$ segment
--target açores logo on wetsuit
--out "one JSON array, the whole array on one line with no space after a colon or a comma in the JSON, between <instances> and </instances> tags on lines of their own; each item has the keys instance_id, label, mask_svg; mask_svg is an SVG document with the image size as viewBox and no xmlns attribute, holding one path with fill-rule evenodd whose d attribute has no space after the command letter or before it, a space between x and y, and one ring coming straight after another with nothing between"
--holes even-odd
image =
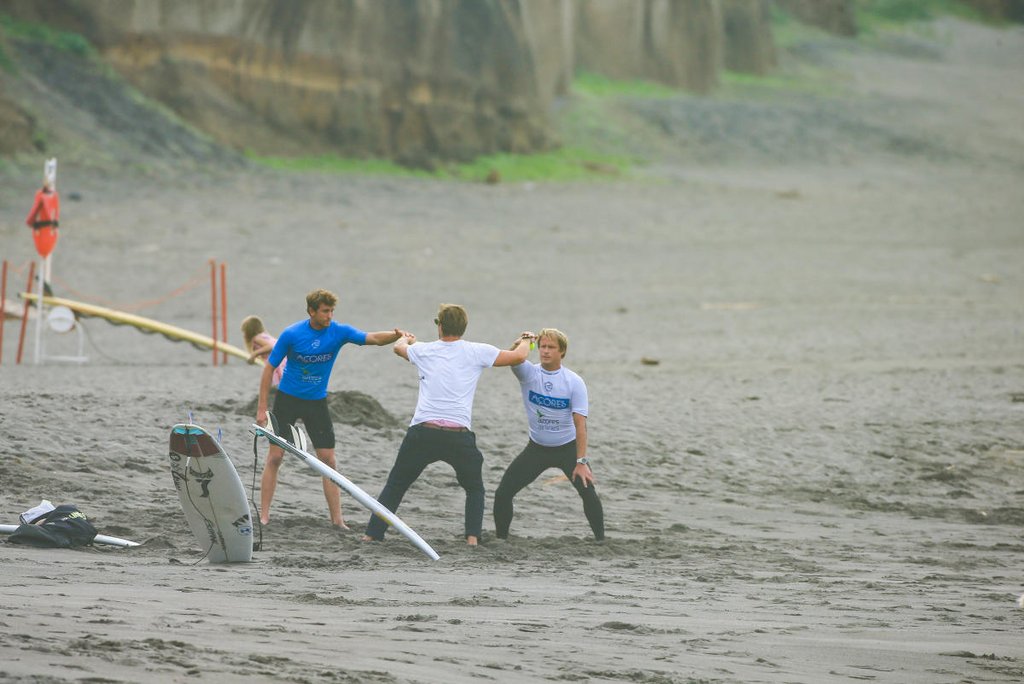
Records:
<instances>
[{"instance_id":1,"label":"a\u00e7ores logo on wetsuit","mask_svg":"<svg viewBox=\"0 0 1024 684\"><path fill-rule=\"evenodd\" d=\"M309 364L316 363L322 363L331 360L334 354L328 353L323 354L314 354L310 355L300 354L296 355L297 360L301 363L305 363Z\"/></svg>"},{"instance_id":2,"label":"a\u00e7ores logo on wetsuit","mask_svg":"<svg viewBox=\"0 0 1024 684\"><path fill-rule=\"evenodd\" d=\"M562 398L546 396L530 390L528 397L529 402L538 406L553 409L568 409L570 406L570 400L567 398Z\"/></svg>"}]
</instances>

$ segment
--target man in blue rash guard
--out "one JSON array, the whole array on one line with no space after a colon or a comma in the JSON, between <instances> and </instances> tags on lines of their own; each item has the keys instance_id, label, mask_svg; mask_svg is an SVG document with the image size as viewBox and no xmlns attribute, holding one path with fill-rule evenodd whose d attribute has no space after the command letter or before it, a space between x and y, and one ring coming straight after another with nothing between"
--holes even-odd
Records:
<instances>
[{"instance_id":1,"label":"man in blue rash guard","mask_svg":"<svg viewBox=\"0 0 1024 684\"><path fill-rule=\"evenodd\" d=\"M275 369L283 360L287 361L274 403L273 410L283 437L289 434L288 427L301 418L319 460L332 468L336 469L335 436L326 399L330 374L342 347L347 344L384 346L396 341L406 333L398 329L367 333L352 326L332 321L338 297L327 290L317 289L306 296L308 318L286 328L279 337L264 367L260 382L256 421L261 427L267 424L267 401ZM271 505L277 482L278 471L283 460L283 449L271 444L261 480L260 520L263 525L269 522ZM323 477L323 489L332 525L349 530L342 515L339 488Z\"/></svg>"}]
</instances>

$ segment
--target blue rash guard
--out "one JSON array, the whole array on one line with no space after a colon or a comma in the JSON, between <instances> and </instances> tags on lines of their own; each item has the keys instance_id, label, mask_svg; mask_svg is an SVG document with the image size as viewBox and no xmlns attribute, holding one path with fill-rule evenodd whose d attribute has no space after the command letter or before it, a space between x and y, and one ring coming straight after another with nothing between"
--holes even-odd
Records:
<instances>
[{"instance_id":1,"label":"blue rash guard","mask_svg":"<svg viewBox=\"0 0 1024 684\"><path fill-rule=\"evenodd\" d=\"M268 363L275 368L287 357L287 364L278 388L282 392L301 399L314 400L325 398L331 371L342 346L347 343L365 344L367 333L352 326L332 321L329 326L321 330L315 330L307 319L291 325L282 332L268 359Z\"/></svg>"}]
</instances>

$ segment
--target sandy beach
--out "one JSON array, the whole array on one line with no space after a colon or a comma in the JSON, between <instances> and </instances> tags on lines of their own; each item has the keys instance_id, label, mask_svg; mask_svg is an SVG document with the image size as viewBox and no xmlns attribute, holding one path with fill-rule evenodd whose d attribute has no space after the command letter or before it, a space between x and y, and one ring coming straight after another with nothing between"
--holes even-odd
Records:
<instances>
[{"instance_id":1,"label":"sandy beach","mask_svg":"<svg viewBox=\"0 0 1024 684\"><path fill-rule=\"evenodd\" d=\"M215 369L207 351L85 318L87 364L15 362L18 320L6 320L0 376L0 524L44 500L78 505L103 533L142 542L141 547L44 550L0 543L5 592L0 597L0 680L12 682L768 682L1021 682L1024 664L1024 409L1024 30L943 22L921 50L830 48L826 62L844 86L840 96L744 101L683 97L656 112L677 142L633 178L581 184L475 184L416 179L284 174L250 168L134 178L61 169L64 226L53 264L55 292L210 334L209 259L227 265L231 343L241 346L241 317L258 313L273 333L304 316L304 293L322 286L340 295L336 318L368 331L400 327L429 339L438 302L461 302L471 315L466 338L506 347L521 330L557 326L571 337L566 363L589 383L591 452L609 538L595 543L573 489L552 470L518 496L511 540L495 540L489 506L501 474L527 440L516 379L504 368L483 374L473 413L488 494L483 544L471 549L461 540L463 493L443 463L426 470L398 511L442 556L433 563L396 534L375 545L331 529L318 479L298 461L285 462L262 546L248 565L209 565L186 526L167 466L169 428L188 418L217 431L249 492L262 469L265 444L255 465L250 426L260 371L235 359ZM345 347L332 375L339 470L374 495L383 484L416 403L417 373L387 348ZM37 179L1 190L0 246L13 267L7 290L21 289L33 250L22 221ZM343 496L346 519L361 533L367 513ZM740 144L753 125L764 134L761 148ZM54 354L74 346L67 336L47 338ZM654 121L649 104L635 104L636 121ZM707 128L672 127L697 115Z\"/></svg>"}]
</instances>

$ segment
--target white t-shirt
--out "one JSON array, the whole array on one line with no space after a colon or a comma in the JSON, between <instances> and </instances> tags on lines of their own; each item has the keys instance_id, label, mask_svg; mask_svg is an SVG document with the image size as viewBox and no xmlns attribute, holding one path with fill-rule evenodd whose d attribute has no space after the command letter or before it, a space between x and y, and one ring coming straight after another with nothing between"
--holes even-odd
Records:
<instances>
[{"instance_id":1,"label":"white t-shirt","mask_svg":"<svg viewBox=\"0 0 1024 684\"><path fill-rule=\"evenodd\" d=\"M458 340L449 342L438 340L430 343L416 343L407 348L408 358L418 369L420 379L418 401L411 425L434 420L449 420L470 429L474 395L482 370L494 365L500 350L492 345Z\"/></svg>"},{"instance_id":2,"label":"white t-shirt","mask_svg":"<svg viewBox=\"0 0 1024 684\"><path fill-rule=\"evenodd\" d=\"M523 399L528 419L530 439L543 446L560 446L575 440L576 434L572 414L577 413L585 417L588 413L588 393L584 382L578 374L563 366L557 371L546 371L538 364L527 362L511 367L521 385Z\"/></svg>"}]
</instances>

